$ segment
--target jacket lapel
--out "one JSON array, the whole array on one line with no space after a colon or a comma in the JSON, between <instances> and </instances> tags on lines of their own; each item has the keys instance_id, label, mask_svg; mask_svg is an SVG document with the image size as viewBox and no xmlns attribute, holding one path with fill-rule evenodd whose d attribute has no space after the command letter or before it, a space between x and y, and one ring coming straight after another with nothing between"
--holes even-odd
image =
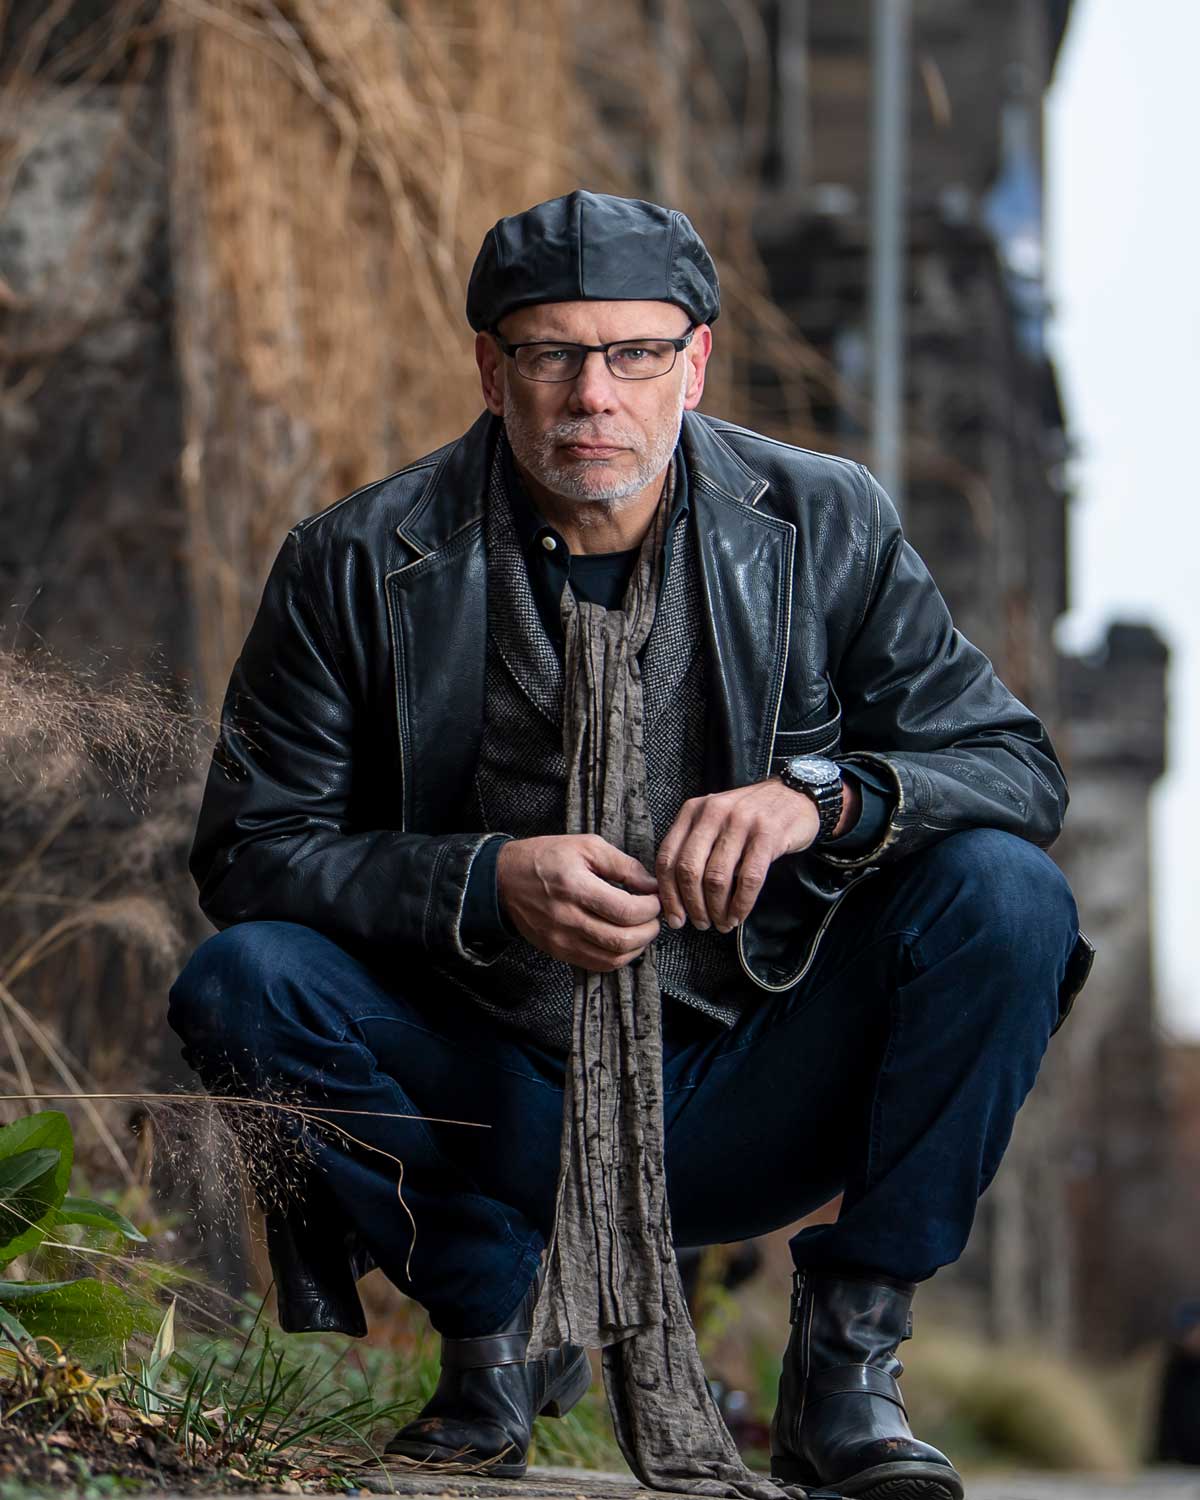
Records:
<instances>
[{"instance_id":1,"label":"jacket lapel","mask_svg":"<svg viewBox=\"0 0 1200 1500\"><path fill-rule=\"evenodd\" d=\"M481 521L475 520L444 547L389 575L386 580L401 764L404 829L423 832L464 831L461 822L478 756L483 724L486 623L486 571Z\"/></svg>"},{"instance_id":2,"label":"jacket lapel","mask_svg":"<svg viewBox=\"0 0 1200 1500\"><path fill-rule=\"evenodd\" d=\"M768 484L737 457L704 418L685 413L683 439L692 489L710 665L708 710L708 777L710 786L725 789L748 784L767 776L788 658L796 529L789 523L753 508Z\"/></svg>"},{"instance_id":3,"label":"jacket lapel","mask_svg":"<svg viewBox=\"0 0 1200 1500\"><path fill-rule=\"evenodd\" d=\"M401 756L403 827L417 832L460 831L482 735L487 614L486 560L483 536L484 484L500 423L485 412L461 439L443 450L414 506L396 528L396 534L417 556L385 579L392 652L397 727Z\"/></svg>"}]
</instances>

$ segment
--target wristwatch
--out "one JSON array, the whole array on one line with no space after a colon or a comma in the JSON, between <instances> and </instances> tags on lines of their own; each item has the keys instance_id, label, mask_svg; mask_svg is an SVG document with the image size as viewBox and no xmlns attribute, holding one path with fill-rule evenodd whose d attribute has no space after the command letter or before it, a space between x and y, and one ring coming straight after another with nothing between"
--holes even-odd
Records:
<instances>
[{"instance_id":1,"label":"wristwatch","mask_svg":"<svg viewBox=\"0 0 1200 1500\"><path fill-rule=\"evenodd\" d=\"M809 796L816 805L820 820L819 832L814 842L824 841L831 836L841 817L843 802L842 774L838 765L829 758L796 756L788 759L783 765L780 774L784 784Z\"/></svg>"}]
</instances>

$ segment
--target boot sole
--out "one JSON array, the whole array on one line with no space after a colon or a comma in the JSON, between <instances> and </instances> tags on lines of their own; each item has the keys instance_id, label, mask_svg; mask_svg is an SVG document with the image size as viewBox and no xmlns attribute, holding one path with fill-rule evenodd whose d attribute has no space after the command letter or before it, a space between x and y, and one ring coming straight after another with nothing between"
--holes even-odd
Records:
<instances>
[{"instance_id":1,"label":"boot sole","mask_svg":"<svg viewBox=\"0 0 1200 1500\"><path fill-rule=\"evenodd\" d=\"M415 1469L442 1474L471 1474L504 1479L522 1479L528 1470L525 1457L518 1461L506 1463L485 1459L473 1463L466 1451L455 1454L431 1444L414 1443L407 1447L393 1447L390 1443L384 1450L386 1456L407 1459ZM583 1397L590 1387L592 1375L590 1363L585 1352L578 1361L567 1370L536 1415L557 1418L565 1416Z\"/></svg>"},{"instance_id":2,"label":"boot sole","mask_svg":"<svg viewBox=\"0 0 1200 1500\"><path fill-rule=\"evenodd\" d=\"M963 1500L963 1483L957 1472L940 1465L898 1462L872 1468L836 1481L823 1481L824 1488L844 1496L849 1500ZM811 1488L823 1484L805 1464L793 1460L773 1459L771 1466L771 1477Z\"/></svg>"}]
</instances>

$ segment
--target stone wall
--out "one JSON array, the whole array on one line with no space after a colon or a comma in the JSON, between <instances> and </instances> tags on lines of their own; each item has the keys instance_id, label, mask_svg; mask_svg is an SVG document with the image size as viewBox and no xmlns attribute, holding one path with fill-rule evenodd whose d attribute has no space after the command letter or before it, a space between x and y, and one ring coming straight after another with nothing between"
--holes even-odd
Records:
<instances>
[{"instance_id":1,"label":"stone wall","mask_svg":"<svg viewBox=\"0 0 1200 1500\"><path fill-rule=\"evenodd\" d=\"M1114 624L1096 655L1061 662L1061 690L1065 721L1062 752L1071 777L1072 805L1058 857L1075 886L1083 923L1099 949L1092 976L1062 1037L1055 1061L1061 1093L1070 1106L1063 1120L1066 1184L1073 1210L1077 1324L1092 1347L1123 1352L1162 1327L1170 1305L1182 1292L1195 1253L1179 1238L1179 1212L1185 1205L1174 1180L1165 1051L1156 1021L1152 956L1153 892L1148 805L1151 789L1164 769L1167 647L1149 626Z\"/></svg>"},{"instance_id":2,"label":"stone wall","mask_svg":"<svg viewBox=\"0 0 1200 1500\"><path fill-rule=\"evenodd\" d=\"M188 656L176 481L179 452L179 398L171 342L171 294L160 90L152 85L131 95L116 85L97 87L80 99L12 102L0 119L0 134L19 163L0 227L0 287L4 298L2 360L6 397L0 405L0 593L6 602L6 638L21 645L17 625L88 666L102 653L119 665L140 666L157 656L178 667Z\"/></svg>"}]
</instances>

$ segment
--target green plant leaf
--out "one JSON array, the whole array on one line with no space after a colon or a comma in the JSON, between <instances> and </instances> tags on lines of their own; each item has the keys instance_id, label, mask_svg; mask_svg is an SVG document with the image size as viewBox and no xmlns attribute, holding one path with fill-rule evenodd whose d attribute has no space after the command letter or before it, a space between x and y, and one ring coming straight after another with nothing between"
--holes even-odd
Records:
<instances>
[{"instance_id":1,"label":"green plant leaf","mask_svg":"<svg viewBox=\"0 0 1200 1500\"><path fill-rule=\"evenodd\" d=\"M47 1282L35 1282L0 1280L0 1306L32 1300L49 1290L55 1290L71 1286L75 1283L71 1280Z\"/></svg>"},{"instance_id":2,"label":"green plant leaf","mask_svg":"<svg viewBox=\"0 0 1200 1500\"><path fill-rule=\"evenodd\" d=\"M48 1336L83 1364L96 1365L120 1350L122 1346L138 1329L137 1311L128 1295L116 1286L90 1278L81 1278L70 1282L40 1283L0 1282L0 1305L18 1307L22 1324L31 1336Z\"/></svg>"},{"instance_id":3,"label":"green plant leaf","mask_svg":"<svg viewBox=\"0 0 1200 1500\"><path fill-rule=\"evenodd\" d=\"M0 1128L0 1168L28 1153L37 1152L44 1168L39 1174L7 1194L0 1190L0 1268L41 1243L66 1195L74 1154L73 1138L68 1118L60 1111L41 1111ZM56 1154L57 1162L50 1163L50 1153ZM18 1176L25 1169L14 1168Z\"/></svg>"},{"instance_id":4,"label":"green plant leaf","mask_svg":"<svg viewBox=\"0 0 1200 1500\"><path fill-rule=\"evenodd\" d=\"M151 1353L149 1362L151 1366L159 1365L169 1359L175 1348L175 1313L178 1299L173 1299L159 1327Z\"/></svg>"},{"instance_id":5,"label":"green plant leaf","mask_svg":"<svg viewBox=\"0 0 1200 1500\"><path fill-rule=\"evenodd\" d=\"M164 1411L169 1404L164 1398L159 1386L164 1372L171 1363L175 1348L175 1337L174 1324L177 1299L173 1299L159 1327L149 1359L142 1364L143 1409L150 1413Z\"/></svg>"},{"instance_id":6,"label":"green plant leaf","mask_svg":"<svg viewBox=\"0 0 1200 1500\"><path fill-rule=\"evenodd\" d=\"M147 1237L127 1218L109 1205L93 1200L75 1197L68 1195L64 1199L54 1218L54 1224L72 1224L98 1228L122 1234L127 1239L147 1244Z\"/></svg>"},{"instance_id":7,"label":"green plant leaf","mask_svg":"<svg viewBox=\"0 0 1200 1500\"><path fill-rule=\"evenodd\" d=\"M15 1346L28 1341L32 1337L15 1316L0 1307L0 1330L8 1342Z\"/></svg>"},{"instance_id":8,"label":"green plant leaf","mask_svg":"<svg viewBox=\"0 0 1200 1500\"><path fill-rule=\"evenodd\" d=\"M22 1150L14 1156L0 1162L0 1202L12 1197L17 1191L57 1166L62 1155L58 1150L44 1149Z\"/></svg>"}]
</instances>

